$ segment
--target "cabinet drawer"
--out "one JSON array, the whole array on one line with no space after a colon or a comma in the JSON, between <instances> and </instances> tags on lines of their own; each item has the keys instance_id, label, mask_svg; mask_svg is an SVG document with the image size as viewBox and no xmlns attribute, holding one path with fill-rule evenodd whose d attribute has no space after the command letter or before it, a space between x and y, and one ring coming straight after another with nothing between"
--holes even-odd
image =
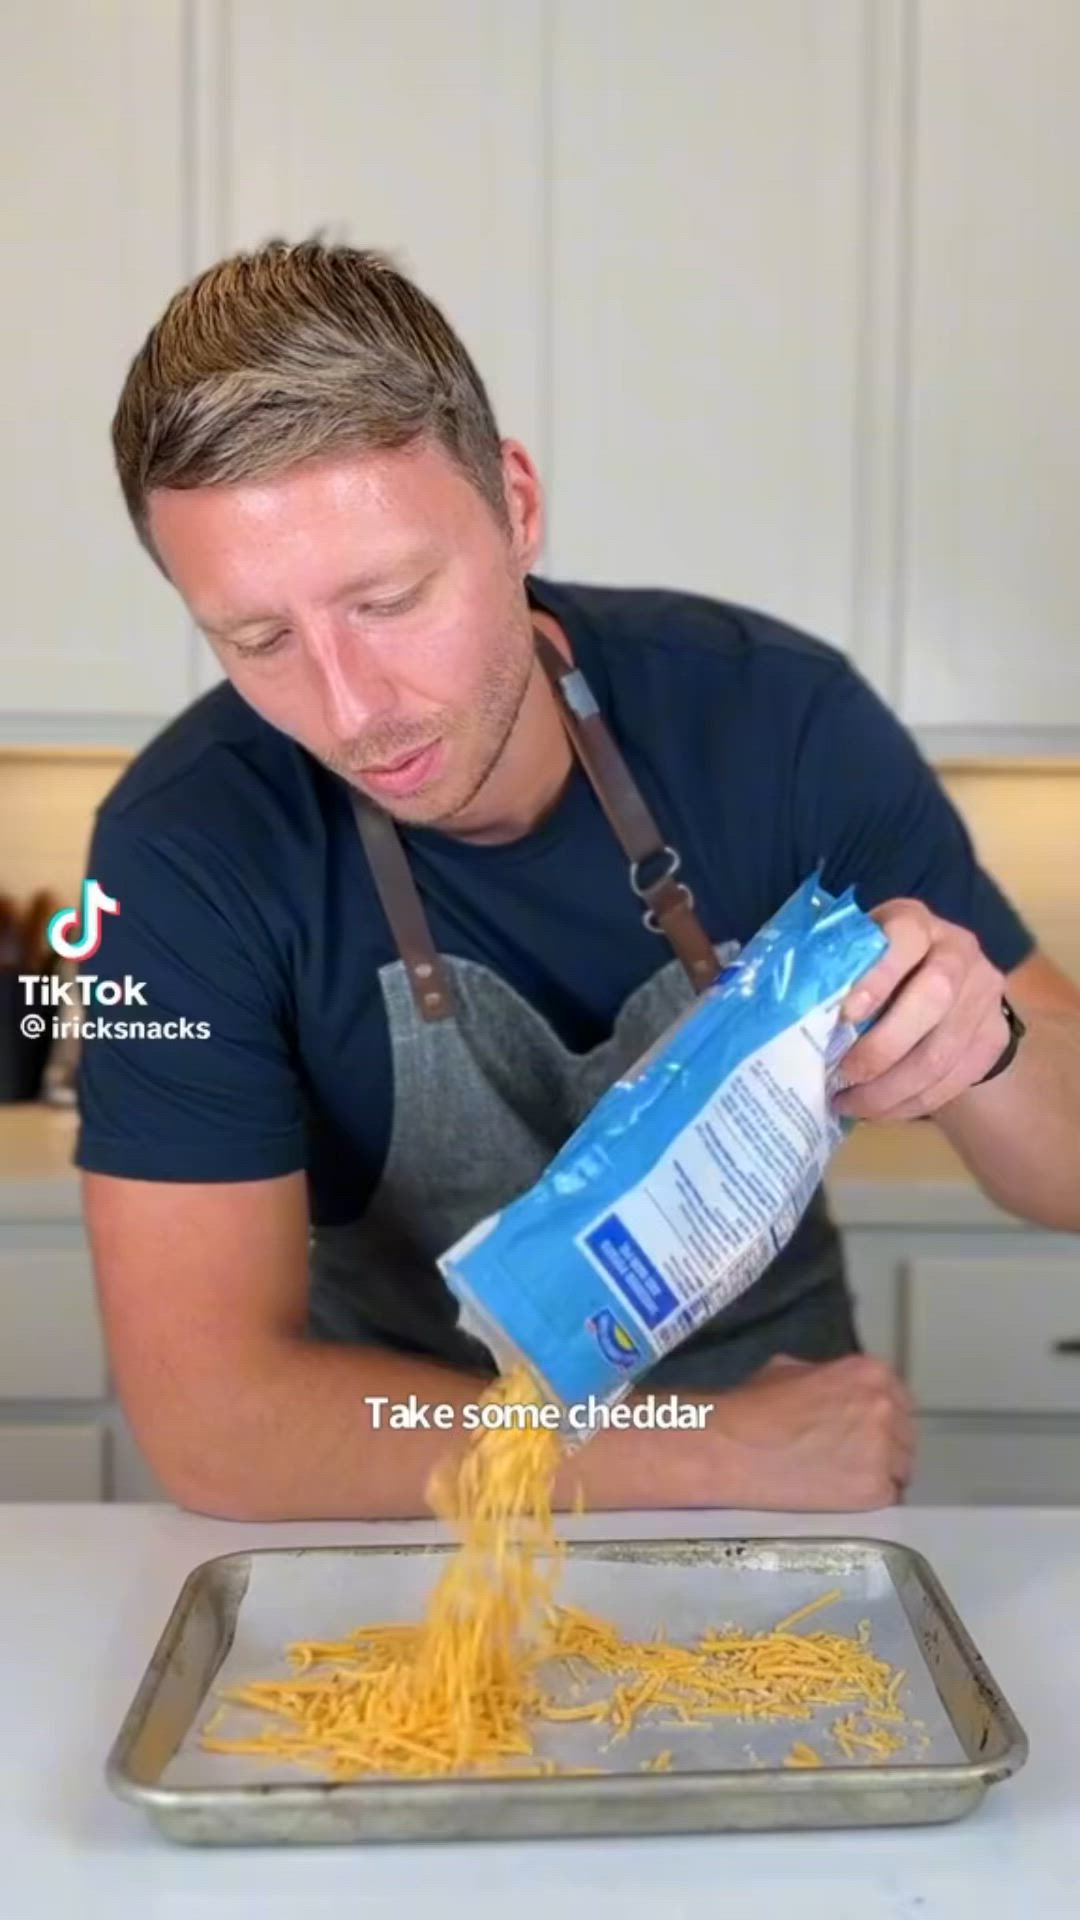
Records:
<instances>
[{"instance_id":1,"label":"cabinet drawer","mask_svg":"<svg viewBox=\"0 0 1080 1920\"><path fill-rule=\"evenodd\" d=\"M107 1392L105 1350L98 1320L90 1256L85 1247L4 1247L0 1253L0 1399L101 1399Z\"/></svg>"},{"instance_id":2,"label":"cabinet drawer","mask_svg":"<svg viewBox=\"0 0 1080 1920\"><path fill-rule=\"evenodd\" d=\"M980 1256L914 1257L908 1265L909 1334L908 1377L917 1401L922 1408L946 1411L1080 1413L1080 1346L1069 1352L1069 1344L1080 1342L1080 1241L1067 1240L1061 1252L1014 1249Z\"/></svg>"},{"instance_id":3,"label":"cabinet drawer","mask_svg":"<svg viewBox=\"0 0 1080 1920\"><path fill-rule=\"evenodd\" d=\"M1046 1431L1046 1426L1025 1428L1021 1421L994 1423L962 1418L955 1420L924 1419L921 1423L916 1474L908 1495L910 1505L1026 1504L1074 1506L1080 1496L1080 1424L1062 1422L1059 1431Z\"/></svg>"},{"instance_id":4,"label":"cabinet drawer","mask_svg":"<svg viewBox=\"0 0 1080 1920\"><path fill-rule=\"evenodd\" d=\"M98 1501L104 1498L104 1432L96 1425L29 1425L0 1427L0 1501Z\"/></svg>"}]
</instances>

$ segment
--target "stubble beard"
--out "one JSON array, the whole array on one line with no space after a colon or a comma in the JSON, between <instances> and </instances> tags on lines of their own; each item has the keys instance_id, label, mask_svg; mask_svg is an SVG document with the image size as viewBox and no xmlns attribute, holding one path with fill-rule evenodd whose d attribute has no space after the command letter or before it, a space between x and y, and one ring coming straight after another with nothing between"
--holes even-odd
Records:
<instances>
[{"instance_id":1,"label":"stubble beard","mask_svg":"<svg viewBox=\"0 0 1080 1920\"><path fill-rule=\"evenodd\" d=\"M531 651L523 657L520 667L511 661L506 662L503 673L485 703L485 715L490 714L492 725L490 745L462 794L452 805L441 810L438 818L449 826L473 804L495 772L517 725L529 688L535 664Z\"/></svg>"},{"instance_id":2,"label":"stubble beard","mask_svg":"<svg viewBox=\"0 0 1080 1920\"><path fill-rule=\"evenodd\" d=\"M437 791L391 802L371 795L372 802L403 824L445 826L452 831L452 823L473 804L498 767L519 719L535 668L535 656L530 645L519 653L507 649L488 678L480 704L483 725L477 730L484 747L476 765L468 770L464 785L455 793L441 794ZM467 711L459 709L446 711L446 719L437 736L452 757L455 744L469 732ZM323 755L324 764L345 781L362 791L363 771L345 756ZM386 739L385 759L409 750L415 743L407 738L397 742ZM418 751L428 741L415 744Z\"/></svg>"}]
</instances>

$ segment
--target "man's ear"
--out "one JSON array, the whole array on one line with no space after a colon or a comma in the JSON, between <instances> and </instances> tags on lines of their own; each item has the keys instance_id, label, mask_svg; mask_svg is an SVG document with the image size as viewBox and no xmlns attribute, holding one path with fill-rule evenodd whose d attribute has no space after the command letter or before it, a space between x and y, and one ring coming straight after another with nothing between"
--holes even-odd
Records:
<instances>
[{"instance_id":1,"label":"man's ear","mask_svg":"<svg viewBox=\"0 0 1080 1920\"><path fill-rule=\"evenodd\" d=\"M522 575L531 570L544 544L544 502L542 484L536 468L524 446L515 440L502 440L504 495L515 562Z\"/></svg>"}]
</instances>

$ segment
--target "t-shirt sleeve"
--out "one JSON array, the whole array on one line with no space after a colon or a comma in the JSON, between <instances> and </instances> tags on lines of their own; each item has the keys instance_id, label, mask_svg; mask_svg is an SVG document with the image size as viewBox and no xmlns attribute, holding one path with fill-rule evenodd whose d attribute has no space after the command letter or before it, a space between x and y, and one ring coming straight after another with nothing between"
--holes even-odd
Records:
<instances>
[{"instance_id":1,"label":"t-shirt sleeve","mask_svg":"<svg viewBox=\"0 0 1080 1920\"><path fill-rule=\"evenodd\" d=\"M938 915L975 933L988 959L1006 974L1021 963L1036 947L1033 934L996 882L981 866L966 825L904 726L853 669L843 664L818 693L804 729L796 759L795 828L804 872L822 864L824 885L834 893L854 884L858 903L867 910L896 897L919 899Z\"/></svg>"},{"instance_id":2,"label":"t-shirt sleeve","mask_svg":"<svg viewBox=\"0 0 1080 1920\"><path fill-rule=\"evenodd\" d=\"M126 1002L64 1009L64 1017L103 1022L99 1034L81 1039L78 1076L80 1123L74 1163L85 1170L138 1179L190 1182L248 1180L282 1175L305 1165L305 1130L300 1085L290 1046L287 993L274 976L270 941L246 892L197 847L99 816L87 870L120 906L119 914L103 916L99 950L79 971L131 986Z\"/></svg>"}]
</instances>

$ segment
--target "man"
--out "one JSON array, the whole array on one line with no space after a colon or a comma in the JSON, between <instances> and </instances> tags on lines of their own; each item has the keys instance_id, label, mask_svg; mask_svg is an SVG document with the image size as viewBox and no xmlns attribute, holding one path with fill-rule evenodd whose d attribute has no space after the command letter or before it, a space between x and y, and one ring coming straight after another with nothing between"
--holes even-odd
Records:
<instances>
[{"instance_id":1,"label":"man","mask_svg":"<svg viewBox=\"0 0 1080 1920\"><path fill-rule=\"evenodd\" d=\"M524 446L499 436L479 374L438 310L382 257L347 249L277 244L221 263L176 296L131 366L113 426L118 471L137 532L206 635L228 678L145 749L100 810L89 871L122 910L103 925L101 972L142 982L153 1017L191 1022L189 1038L90 1040L84 1051L78 1161L114 1372L144 1453L178 1503L250 1519L416 1513L447 1432L375 1426L367 1397L460 1405L478 1399L491 1356L461 1331L434 1259L459 1234L528 1185L597 1098L693 997L688 974L633 890L624 852L570 745L540 653L546 640L578 667L689 889L710 958L748 939L820 861L828 888L855 883L890 941L884 959L851 996L851 1017L881 1016L847 1059L842 1112L871 1121L933 1117L1000 1204L1051 1226L1080 1227L1080 995L1049 963L976 859L962 825L901 728L837 653L768 619L700 596L554 584L531 572L544 537L541 482ZM858 1353L836 1234L819 1195L790 1245L758 1284L649 1377L713 1402L701 1432L600 1434L575 1461L589 1506L871 1507L897 1497L912 1471L908 1396L885 1365Z\"/></svg>"}]
</instances>

